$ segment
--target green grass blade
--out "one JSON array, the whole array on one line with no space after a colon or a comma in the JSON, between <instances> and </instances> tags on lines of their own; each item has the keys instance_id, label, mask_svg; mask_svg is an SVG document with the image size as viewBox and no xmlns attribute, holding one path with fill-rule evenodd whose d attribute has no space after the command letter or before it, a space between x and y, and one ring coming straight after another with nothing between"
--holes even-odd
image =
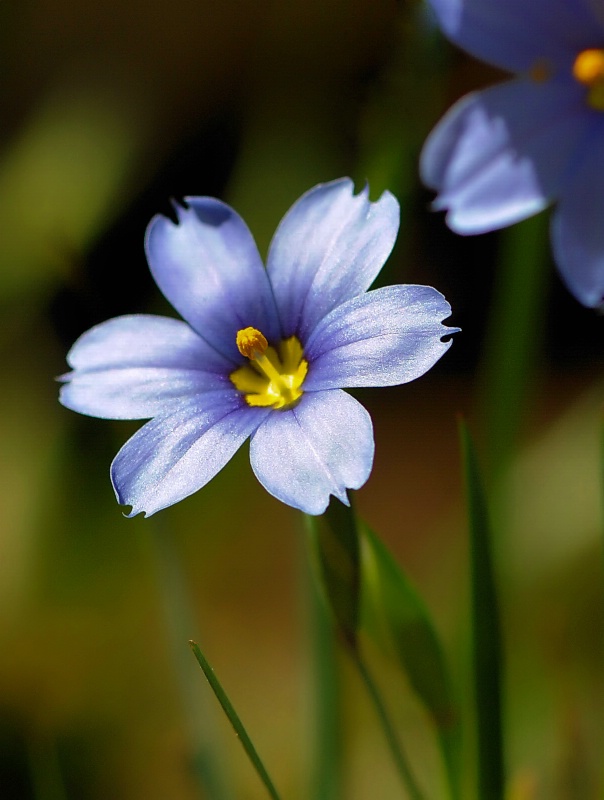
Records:
<instances>
[{"instance_id":1,"label":"green grass blade","mask_svg":"<svg viewBox=\"0 0 604 800\"><path fill-rule=\"evenodd\" d=\"M333 500L325 513L320 517L306 516L308 530L311 537L311 552L319 580L340 631L350 645L354 646L359 622L360 572L360 563L359 542L354 513L351 508Z\"/></svg>"},{"instance_id":2,"label":"green grass blade","mask_svg":"<svg viewBox=\"0 0 604 800\"><path fill-rule=\"evenodd\" d=\"M600 436L600 454L601 464L600 473L601 491L600 495L601 499L601 516L602 530L604 535L604 414L601 421Z\"/></svg>"},{"instance_id":3,"label":"green grass blade","mask_svg":"<svg viewBox=\"0 0 604 800\"><path fill-rule=\"evenodd\" d=\"M362 597L363 621L373 639L390 656L396 660L407 677L411 686L429 713L435 725L452 798L459 799L460 771L460 732L459 715L443 651L425 604L387 548L369 527L362 523Z\"/></svg>"},{"instance_id":4,"label":"green grass blade","mask_svg":"<svg viewBox=\"0 0 604 800\"><path fill-rule=\"evenodd\" d=\"M490 800L503 800L505 785L501 698L501 677L502 655L499 614L491 550L492 535L486 500L477 459L467 427L463 421L459 424L463 466L465 474L469 522L473 657L477 736L478 797Z\"/></svg>"},{"instance_id":5,"label":"green grass blade","mask_svg":"<svg viewBox=\"0 0 604 800\"><path fill-rule=\"evenodd\" d=\"M488 439L487 465L494 476L500 475L509 462L526 409L531 377L541 343L544 312L547 300L547 278L550 270L548 242L547 215L542 214L534 218L524 221L501 233L501 245L496 283L493 294L493 303L485 345L483 372L483 416Z\"/></svg>"},{"instance_id":6,"label":"green grass blade","mask_svg":"<svg viewBox=\"0 0 604 800\"><path fill-rule=\"evenodd\" d=\"M190 646L216 697L233 727L248 757L272 800L281 800L252 742L239 718L226 693L222 687L212 668L201 651L197 643L189 641Z\"/></svg>"},{"instance_id":7,"label":"green grass blade","mask_svg":"<svg viewBox=\"0 0 604 800\"><path fill-rule=\"evenodd\" d=\"M311 756L306 790L309 797L319 800L340 800L344 797L343 778L343 725L342 700L339 682L339 664L336 642L333 635L333 622L324 599L320 594L316 578L311 569L316 567L316 545L311 528L311 517L303 515L304 532L308 534L309 541L300 538L300 579L309 655L311 715ZM312 544L313 565L309 563L309 544Z\"/></svg>"}]
</instances>

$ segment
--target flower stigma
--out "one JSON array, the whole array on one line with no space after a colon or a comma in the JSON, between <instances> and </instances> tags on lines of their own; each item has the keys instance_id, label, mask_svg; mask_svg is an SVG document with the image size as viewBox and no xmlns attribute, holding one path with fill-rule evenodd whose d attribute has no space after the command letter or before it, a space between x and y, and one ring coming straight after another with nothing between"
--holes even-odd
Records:
<instances>
[{"instance_id":1,"label":"flower stigma","mask_svg":"<svg viewBox=\"0 0 604 800\"><path fill-rule=\"evenodd\" d=\"M604 49L588 49L581 52L575 60L573 67L573 75L576 80L588 88L587 100L589 105L599 111L604 111Z\"/></svg>"},{"instance_id":2,"label":"flower stigma","mask_svg":"<svg viewBox=\"0 0 604 800\"><path fill-rule=\"evenodd\" d=\"M290 408L298 402L303 393L302 387L308 370L308 363L303 357L303 348L297 337L293 336L281 341L277 348L270 346L262 333L253 327L248 327L237 332L236 342L240 353L249 359L249 363L238 368L230 374L231 383L243 394L248 405L284 409Z\"/></svg>"}]
</instances>

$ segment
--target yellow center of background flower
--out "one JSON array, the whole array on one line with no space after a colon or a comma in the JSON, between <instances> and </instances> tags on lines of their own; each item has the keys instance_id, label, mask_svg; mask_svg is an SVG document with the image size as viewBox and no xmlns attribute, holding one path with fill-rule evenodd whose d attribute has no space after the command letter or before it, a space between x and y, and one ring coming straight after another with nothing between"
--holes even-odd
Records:
<instances>
[{"instance_id":1,"label":"yellow center of background flower","mask_svg":"<svg viewBox=\"0 0 604 800\"><path fill-rule=\"evenodd\" d=\"M230 378L235 387L244 394L247 404L251 406L272 407L279 409L290 408L298 402L303 393L302 386L308 370L308 363L303 357L303 348L297 337L293 336L281 341L277 348L271 347L262 333L255 328L249 327L238 331L236 341L240 353L249 359L249 364L245 364L231 373Z\"/></svg>"},{"instance_id":2,"label":"yellow center of background flower","mask_svg":"<svg viewBox=\"0 0 604 800\"><path fill-rule=\"evenodd\" d=\"M573 67L573 75L576 80L588 88L587 101L593 108L600 111L604 111L604 49L588 49L581 52L575 60Z\"/></svg>"}]
</instances>

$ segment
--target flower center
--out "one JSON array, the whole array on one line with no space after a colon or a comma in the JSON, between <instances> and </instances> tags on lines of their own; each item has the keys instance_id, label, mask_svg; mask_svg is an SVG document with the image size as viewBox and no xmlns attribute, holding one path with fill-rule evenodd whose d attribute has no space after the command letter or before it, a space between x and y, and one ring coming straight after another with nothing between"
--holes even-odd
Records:
<instances>
[{"instance_id":1,"label":"flower center","mask_svg":"<svg viewBox=\"0 0 604 800\"><path fill-rule=\"evenodd\" d=\"M303 357L303 348L297 337L293 336L281 341L277 348L271 347L262 333L253 326L237 331L236 343L240 353L249 359L249 363L240 367L230 374L230 378L235 387L244 394L247 404L251 406L273 407L277 409L290 408L298 402L303 393L302 386L308 370L308 363Z\"/></svg>"},{"instance_id":2,"label":"flower center","mask_svg":"<svg viewBox=\"0 0 604 800\"><path fill-rule=\"evenodd\" d=\"M588 49L581 52L575 60L573 67L573 75L576 80L588 88L587 99L588 104L597 110L604 111L604 49Z\"/></svg>"}]
</instances>

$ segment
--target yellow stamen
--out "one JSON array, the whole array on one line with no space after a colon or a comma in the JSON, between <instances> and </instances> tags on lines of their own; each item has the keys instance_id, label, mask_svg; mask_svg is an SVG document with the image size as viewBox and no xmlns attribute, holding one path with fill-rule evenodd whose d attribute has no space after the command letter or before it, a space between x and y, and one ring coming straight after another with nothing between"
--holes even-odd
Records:
<instances>
[{"instance_id":1,"label":"yellow stamen","mask_svg":"<svg viewBox=\"0 0 604 800\"><path fill-rule=\"evenodd\" d=\"M264 354L268 346L268 342L262 333L258 330L252 327L248 327L238 331L236 337L236 343L240 353L246 357L253 360L259 355Z\"/></svg>"},{"instance_id":2,"label":"yellow stamen","mask_svg":"<svg viewBox=\"0 0 604 800\"><path fill-rule=\"evenodd\" d=\"M604 78L604 50L596 49L588 49L580 53L575 60L573 68L573 76L580 82L590 86L595 82Z\"/></svg>"},{"instance_id":3,"label":"yellow stamen","mask_svg":"<svg viewBox=\"0 0 604 800\"><path fill-rule=\"evenodd\" d=\"M246 402L251 406L270 406L278 409L289 408L296 404L303 394L302 386L308 370L308 363L303 357L303 349L298 339L294 336L282 341L278 351L269 345L262 333L254 328L249 327L238 331L236 340L239 351L250 361L230 374L230 378L235 387L244 394Z\"/></svg>"},{"instance_id":4,"label":"yellow stamen","mask_svg":"<svg viewBox=\"0 0 604 800\"><path fill-rule=\"evenodd\" d=\"M581 52L575 60L573 67L573 75L576 80L588 88L587 100L589 105L600 111L604 111L604 49L588 49Z\"/></svg>"}]
</instances>

